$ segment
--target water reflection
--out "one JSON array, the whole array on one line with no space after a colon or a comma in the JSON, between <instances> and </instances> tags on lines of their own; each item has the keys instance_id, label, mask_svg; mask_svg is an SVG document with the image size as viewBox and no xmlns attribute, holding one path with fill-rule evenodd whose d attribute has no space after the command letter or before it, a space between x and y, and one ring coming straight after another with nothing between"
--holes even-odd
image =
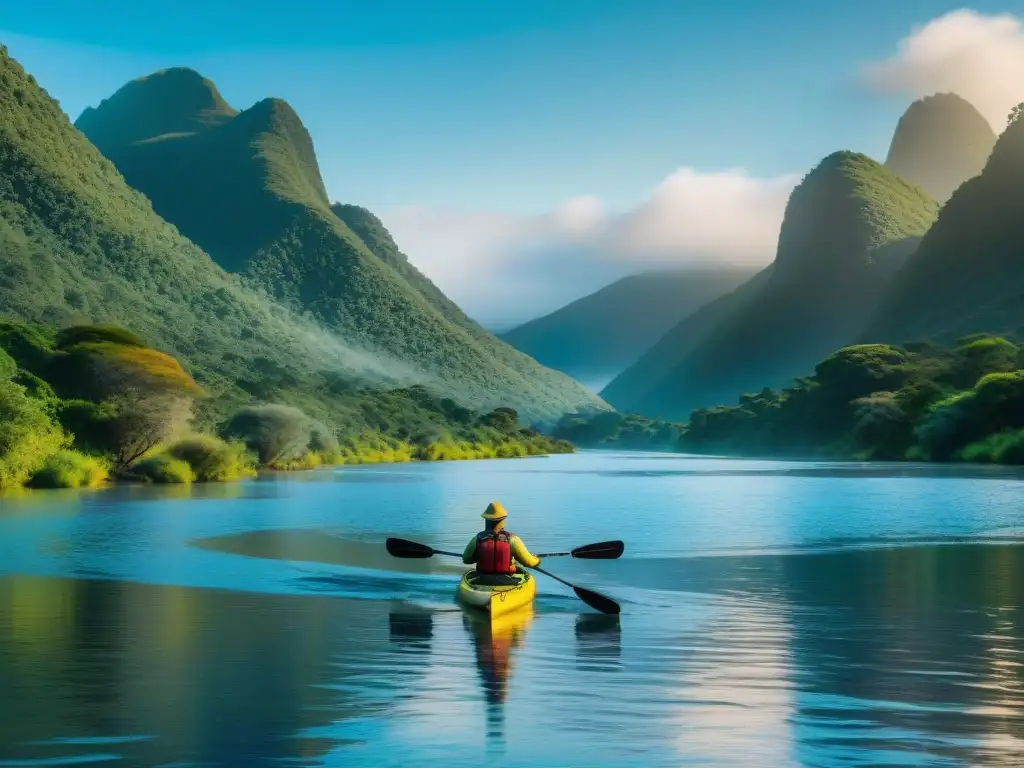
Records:
<instances>
[{"instance_id":1,"label":"water reflection","mask_svg":"<svg viewBox=\"0 0 1024 768\"><path fill-rule=\"evenodd\" d=\"M523 645L528 628L534 617L533 605L529 605L492 621L489 615L464 611L463 623L472 638L476 662L484 694L488 741L503 745L505 738L505 718L510 679L513 671L514 652Z\"/></svg>"},{"instance_id":2,"label":"water reflection","mask_svg":"<svg viewBox=\"0 0 1024 768\"><path fill-rule=\"evenodd\" d=\"M405 609L398 611L394 611L389 614L389 637L392 643L404 649L428 654L430 650L430 642L433 637L433 614L427 610L414 612Z\"/></svg>"},{"instance_id":3,"label":"water reflection","mask_svg":"<svg viewBox=\"0 0 1024 768\"><path fill-rule=\"evenodd\" d=\"M0 756L13 761L50 760L52 765L119 755L124 765L150 766L198 759L214 765L271 765L279 758L321 755L334 743L315 738L295 739L295 733L348 718L376 715L388 708L388 696L368 697L335 685L338 675L352 675L379 650L381 637L373 630L387 620L385 604L309 598L293 599L171 587L161 588L107 581L13 577L0 580Z\"/></svg>"},{"instance_id":4,"label":"water reflection","mask_svg":"<svg viewBox=\"0 0 1024 768\"><path fill-rule=\"evenodd\" d=\"M621 619L619 615L582 614L576 619L575 628L577 668L584 671L593 671L620 670L622 650L621 641Z\"/></svg>"}]
</instances>

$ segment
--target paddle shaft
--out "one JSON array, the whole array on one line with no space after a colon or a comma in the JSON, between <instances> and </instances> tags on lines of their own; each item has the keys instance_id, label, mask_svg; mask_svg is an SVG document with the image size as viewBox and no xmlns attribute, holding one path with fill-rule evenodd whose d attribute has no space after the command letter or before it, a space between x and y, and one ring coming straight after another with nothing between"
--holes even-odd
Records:
<instances>
[{"instance_id":1,"label":"paddle shaft","mask_svg":"<svg viewBox=\"0 0 1024 768\"><path fill-rule=\"evenodd\" d=\"M450 552L434 549L433 552L436 555L444 555L448 556L455 557L462 559L463 555L460 553L456 553Z\"/></svg>"},{"instance_id":2,"label":"paddle shaft","mask_svg":"<svg viewBox=\"0 0 1024 768\"><path fill-rule=\"evenodd\" d=\"M568 551L537 554L541 558L564 556L569 556L582 559L616 559L621 556L624 550L624 545L621 540L600 542L581 546Z\"/></svg>"},{"instance_id":3,"label":"paddle shaft","mask_svg":"<svg viewBox=\"0 0 1024 768\"><path fill-rule=\"evenodd\" d=\"M538 566L535 566L531 569L541 573L571 588L575 589L577 586L543 569Z\"/></svg>"}]
</instances>

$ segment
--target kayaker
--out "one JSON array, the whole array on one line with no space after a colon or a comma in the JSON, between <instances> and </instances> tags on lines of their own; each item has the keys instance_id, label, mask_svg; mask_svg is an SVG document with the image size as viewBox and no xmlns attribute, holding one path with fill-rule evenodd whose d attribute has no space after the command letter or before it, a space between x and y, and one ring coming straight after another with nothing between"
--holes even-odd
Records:
<instances>
[{"instance_id":1,"label":"kayaker","mask_svg":"<svg viewBox=\"0 0 1024 768\"><path fill-rule=\"evenodd\" d=\"M507 513L503 506L497 502L491 502L481 516L485 521L485 529L474 537L465 548L462 561L467 564L475 564L475 569L478 573L490 576L508 576L517 573L516 562L528 567L534 567L540 564L541 560L530 552L519 537L504 529Z\"/></svg>"}]
</instances>

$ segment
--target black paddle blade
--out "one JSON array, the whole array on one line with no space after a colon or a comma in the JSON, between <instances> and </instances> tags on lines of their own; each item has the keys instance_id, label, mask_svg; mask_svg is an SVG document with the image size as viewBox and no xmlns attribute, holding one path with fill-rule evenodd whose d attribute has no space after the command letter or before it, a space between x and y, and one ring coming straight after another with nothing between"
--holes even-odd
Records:
<instances>
[{"instance_id":1,"label":"black paddle blade","mask_svg":"<svg viewBox=\"0 0 1024 768\"><path fill-rule=\"evenodd\" d=\"M577 586L573 586L574 591L581 600L596 610L606 614L616 615L620 613L621 609L620 605L612 599L593 591Z\"/></svg>"},{"instance_id":2,"label":"black paddle blade","mask_svg":"<svg viewBox=\"0 0 1024 768\"><path fill-rule=\"evenodd\" d=\"M392 556L400 558L419 559L429 558L434 555L434 550L428 546L407 540L396 538L389 538L385 541L387 550Z\"/></svg>"},{"instance_id":3,"label":"black paddle blade","mask_svg":"<svg viewBox=\"0 0 1024 768\"><path fill-rule=\"evenodd\" d=\"M571 553L574 558L591 559L617 559L624 553L624 543L619 540L615 540L586 545L574 549Z\"/></svg>"}]
</instances>

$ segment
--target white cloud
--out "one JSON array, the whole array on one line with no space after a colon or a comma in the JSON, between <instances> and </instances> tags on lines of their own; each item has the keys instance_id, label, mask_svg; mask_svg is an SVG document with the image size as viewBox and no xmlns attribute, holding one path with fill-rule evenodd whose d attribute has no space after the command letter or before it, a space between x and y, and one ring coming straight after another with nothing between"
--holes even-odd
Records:
<instances>
[{"instance_id":1,"label":"white cloud","mask_svg":"<svg viewBox=\"0 0 1024 768\"><path fill-rule=\"evenodd\" d=\"M964 9L948 13L912 30L910 35L900 41L895 54L887 60L865 64L861 73L870 87L882 93L904 93L919 97L938 92L954 92L971 102L990 122L998 133L1004 128L1010 109L1024 99L1024 25L1022 19L1010 14L987 15Z\"/></svg>"},{"instance_id":2,"label":"white cloud","mask_svg":"<svg viewBox=\"0 0 1024 768\"><path fill-rule=\"evenodd\" d=\"M798 177L753 178L740 168L704 174L685 167L666 178L643 203L625 212L608 211L600 199L589 195L572 199L550 212L531 216L413 206L380 211L381 218L411 260L470 315L490 327L505 328L552 310L625 275L657 267L715 263L762 265L773 259L785 204Z\"/></svg>"}]
</instances>

